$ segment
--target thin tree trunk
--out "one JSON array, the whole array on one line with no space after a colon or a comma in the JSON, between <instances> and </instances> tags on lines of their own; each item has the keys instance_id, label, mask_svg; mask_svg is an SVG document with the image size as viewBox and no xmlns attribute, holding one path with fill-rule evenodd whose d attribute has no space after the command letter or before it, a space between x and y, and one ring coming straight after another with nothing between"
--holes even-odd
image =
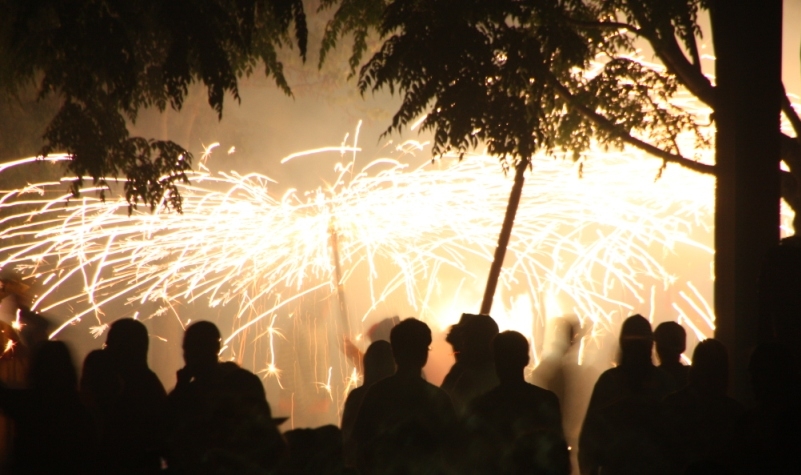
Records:
<instances>
[{"instance_id":1,"label":"thin tree trunk","mask_svg":"<svg viewBox=\"0 0 801 475\"><path fill-rule=\"evenodd\" d=\"M529 164L529 160L525 159L520 161L516 167L515 178L507 207L505 216L494 257L491 266L483 299L480 314L489 315L492 307L494 295L496 290L499 277L501 271L519 203L521 197L524 180L524 173Z\"/></svg>"}]
</instances>

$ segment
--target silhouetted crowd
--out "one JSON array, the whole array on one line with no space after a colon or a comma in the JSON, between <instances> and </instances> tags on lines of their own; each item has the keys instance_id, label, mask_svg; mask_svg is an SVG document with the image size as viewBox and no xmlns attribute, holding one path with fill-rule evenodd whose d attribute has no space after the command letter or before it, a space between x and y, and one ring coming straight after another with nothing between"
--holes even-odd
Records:
<instances>
[{"instance_id":1,"label":"silhouetted crowd","mask_svg":"<svg viewBox=\"0 0 801 475\"><path fill-rule=\"evenodd\" d=\"M285 418L273 418L260 378L232 362L219 362L221 336L213 322L199 321L186 328L183 340L184 367L178 370L175 388L169 394L147 364L149 336L145 325L134 319L121 319L111 324L104 348L87 354L79 380L68 349L64 342L43 340L32 350L25 388L0 387L0 409L13 423L11 450L4 472L17 474L480 474L728 474L795 473L801 441L801 411L798 373L791 350L779 343L764 343L754 350L749 368L756 402L749 409L727 396L729 368L727 350L718 340L706 339L696 346L690 367L681 363L686 338L683 328L675 322L661 323L653 333L649 321L637 314L625 320L620 331L618 363L597 378L577 442L567 433L561 408L567 390L551 391L525 381L531 352L528 340L516 331L501 332L491 316L464 314L447 336L456 360L439 388L426 381L424 371L432 342L430 327L418 319L391 320L363 355L356 355L364 374L363 385L351 391L344 406L341 425L279 432ZM660 366L654 366L654 347Z\"/></svg>"}]
</instances>

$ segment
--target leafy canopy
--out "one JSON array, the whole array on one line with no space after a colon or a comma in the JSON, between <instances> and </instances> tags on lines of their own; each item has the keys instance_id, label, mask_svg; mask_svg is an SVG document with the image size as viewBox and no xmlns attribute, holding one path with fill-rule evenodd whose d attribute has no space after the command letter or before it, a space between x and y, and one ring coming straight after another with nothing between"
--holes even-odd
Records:
<instances>
[{"instance_id":1,"label":"leafy canopy","mask_svg":"<svg viewBox=\"0 0 801 475\"><path fill-rule=\"evenodd\" d=\"M77 194L83 184L83 177L91 177L95 185L107 187L107 178L125 176L125 196L134 208L139 200L154 208L164 199L168 205L180 211L181 200L176 184L187 180L186 171L191 169L192 154L175 142L128 136L127 121L135 122L140 108L181 109L190 84L200 82L207 88L209 104L221 118L225 95L230 94L239 101L238 78L250 74L260 65L288 95L290 90L277 57L277 48L296 40L301 55L305 60L307 31L303 0L0 0L0 92L16 94L33 84L41 97L55 95L61 99L61 107L46 129L43 153L65 151L73 156L66 167L80 179L72 183L72 193Z\"/></svg>"},{"instance_id":2,"label":"leafy canopy","mask_svg":"<svg viewBox=\"0 0 801 475\"><path fill-rule=\"evenodd\" d=\"M713 172L713 166L684 157L679 146L679 135L690 132L703 144L707 142L693 113L672 100L685 82L675 69L646 64L637 59L637 39L649 33L655 42L669 43L686 59L678 40L695 53L689 67L702 78L695 40L698 34L697 15L704 2L695 0L665 0L660 2L629 0L389 0L332 0L338 7L326 31L327 45L352 33L355 39L351 64L356 65L367 48L361 38L372 28L384 39L382 45L359 71L359 87L364 92L386 88L401 95L403 101L387 132L400 130L424 114L423 128L435 132L434 152L441 154L452 149L462 153L480 141L486 143L491 154L526 161L535 151L559 148L581 155L594 139L608 146L634 145L666 161L673 161L703 172Z\"/></svg>"}]
</instances>

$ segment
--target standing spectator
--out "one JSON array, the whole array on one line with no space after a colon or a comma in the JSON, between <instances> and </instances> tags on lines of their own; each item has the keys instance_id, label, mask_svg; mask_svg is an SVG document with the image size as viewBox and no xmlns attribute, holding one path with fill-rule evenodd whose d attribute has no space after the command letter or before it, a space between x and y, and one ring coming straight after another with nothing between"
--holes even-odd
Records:
<instances>
[{"instance_id":1,"label":"standing spectator","mask_svg":"<svg viewBox=\"0 0 801 475\"><path fill-rule=\"evenodd\" d=\"M669 376L654 366L651 359L653 336L649 322L639 314L626 319L621 328L619 365L604 372L595 385L580 437L578 458L582 474L615 473L647 473L656 474L670 471L665 452L665 437L660 417L660 401L671 391L673 384Z\"/></svg>"},{"instance_id":2,"label":"standing spectator","mask_svg":"<svg viewBox=\"0 0 801 475\"><path fill-rule=\"evenodd\" d=\"M553 475L566 475L570 473L569 455L564 438L559 403L556 395L552 392L528 383L524 379L524 368L529 364L529 343L522 334L510 330L497 335L492 343L495 366L500 385L474 400L468 411L465 421L469 430L471 448L468 452L479 458L470 465L480 473L537 473Z\"/></svg>"},{"instance_id":3,"label":"standing spectator","mask_svg":"<svg viewBox=\"0 0 801 475\"><path fill-rule=\"evenodd\" d=\"M47 341L40 344L32 357L28 389L11 389L0 386L0 409L15 422L15 432L9 469L2 473L21 474L40 474L63 473L88 474L97 473L92 456L96 448L96 438L91 417L80 401L77 389L77 376L67 345L58 341Z\"/></svg>"},{"instance_id":4,"label":"standing spectator","mask_svg":"<svg viewBox=\"0 0 801 475\"><path fill-rule=\"evenodd\" d=\"M665 397L665 422L670 431L672 456L675 460L674 465L681 470L693 464L706 463L722 463L734 432L736 422L741 416L744 410L740 404L726 395L728 384L728 355L723 344L713 339L707 339L697 345L693 354L693 364L689 376L689 386Z\"/></svg>"},{"instance_id":5,"label":"standing spectator","mask_svg":"<svg viewBox=\"0 0 801 475\"><path fill-rule=\"evenodd\" d=\"M166 391L156 375L149 367L147 360L149 345L149 335L145 325L134 319L127 318L115 321L110 327L104 351L108 353L114 371L119 379L120 387L104 425L101 441L109 465L105 469L110 473L139 475L159 472L161 468L159 453L162 443L159 430L166 402ZM106 381L108 385L114 381ZM111 378L111 374L104 377Z\"/></svg>"},{"instance_id":6,"label":"standing spectator","mask_svg":"<svg viewBox=\"0 0 801 475\"><path fill-rule=\"evenodd\" d=\"M356 421L354 434L359 447L360 467L365 474L402 473L419 473L424 470L436 472L448 447L456 418L453 406L447 394L421 377L421 371L428 358L429 345L432 341L430 329L426 324L413 318L404 320L392 329L390 337L393 354L397 368L395 374L376 383L367 391Z\"/></svg>"},{"instance_id":7,"label":"standing spectator","mask_svg":"<svg viewBox=\"0 0 801 475\"><path fill-rule=\"evenodd\" d=\"M470 404L475 398L484 394L499 384L491 351L491 341L499 332L497 324L489 315L475 315L465 320L460 329L461 348L458 353L456 362L443 383L443 387L450 396L458 415L464 414Z\"/></svg>"},{"instance_id":8,"label":"standing spectator","mask_svg":"<svg viewBox=\"0 0 801 475\"><path fill-rule=\"evenodd\" d=\"M286 452L286 446L272 418L261 380L255 375L231 362L218 362L218 356L221 347L219 330L212 322L198 321L189 326L185 333L183 343L185 366L177 372L177 385L168 397L167 426L167 447L166 460L171 473L207 474L212 473L242 473L255 470L269 471L275 467Z\"/></svg>"},{"instance_id":9,"label":"standing spectator","mask_svg":"<svg viewBox=\"0 0 801 475\"><path fill-rule=\"evenodd\" d=\"M357 465L357 446L353 436L353 431L360 408L368 389L375 383L395 373L395 366L391 345L388 341L378 340L370 345L364 355L364 378L362 386L354 389L348 394L343 411L342 422L342 436L344 443L346 462L350 465Z\"/></svg>"},{"instance_id":10,"label":"standing spectator","mask_svg":"<svg viewBox=\"0 0 801 475\"><path fill-rule=\"evenodd\" d=\"M684 388L687 384L690 367L681 363L681 356L686 348L686 333L683 327L675 322L670 321L659 324L654 332L654 337L656 344L656 351L660 361L659 369L669 374L674 384L673 389L678 390Z\"/></svg>"},{"instance_id":11,"label":"standing spectator","mask_svg":"<svg viewBox=\"0 0 801 475\"><path fill-rule=\"evenodd\" d=\"M796 473L801 465L799 458L801 443L801 393L799 383L799 375L793 352L781 342L761 343L754 351L749 363L752 387L757 405L746 412L737 423L733 432L734 439L729 457L730 466L736 474L769 473L773 474Z\"/></svg>"}]
</instances>

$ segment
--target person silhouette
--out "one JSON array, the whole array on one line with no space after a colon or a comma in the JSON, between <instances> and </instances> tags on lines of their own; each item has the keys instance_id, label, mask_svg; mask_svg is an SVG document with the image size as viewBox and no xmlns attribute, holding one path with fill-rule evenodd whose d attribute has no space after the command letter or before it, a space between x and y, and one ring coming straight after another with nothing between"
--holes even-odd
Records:
<instances>
[{"instance_id":1,"label":"person silhouette","mask_svg":"<svg viewBox=\"0 0 801 475\"><path fill-rule=\"evenodd\" d=\"M459 343L458 359L443 382L443 388L450 395L458 415L463 415L472 400L498 385L498 380L490 347L492 339L497 335L499 330L497 324L489 315L474 315L466 319L460 326Z\"/></svg>"},{"instance_id":2,"label":"person silhouette","mask_svg":"<svg viewBox=\"0 0 801 475\"><path fill-rule=\"evenodd\" d=\"M421 378L421 372L428 359L429 346L432 341L430 328L424 323L412 317L402 321L391 330L390 339L393 355L397 368L395 374L373 384L367 391L358 414L354 428L354 436L358 446L360 470L367 474L392 473L410 473L435 470L443 460L456 419L453 406L447 393Z\"/></svg>"},{"instance_id":3,"label":"person silhouette","mask_svg":"<svg viewBox=\"0 0 801 475\"><path fill-rule=\"evenodd\" d=\"M29 375L29 387L25 389L11 389L0 385L0 409L15 422L14 444L9 467L2 473L27 474L70 473L98 473L93 456L96 446L96 434L91 416L80 401L77 389L77 376L68 347L61 341L46 341L41 343L33 354Z\"/></svg>"},{"instance_id":4,"label":"person silhouette","mask_svg":"<svg viewBox=\"0 0 801 475\"><path fill-rule=\"evenodd\" d=\"M97 349L90 352L84 360L79 385L79 393L81 400L92 416L95 423L96 432L101 442L106 430L106 426L123 389L123 381L108 351ZM107 449L103 448L100 452L102 460L101 467L107 463L106 458Z\"/></svg>"},{"instance_id":5,"label":"person silhouette","mask_svg":"<svg viewBox=\"0 0 801 475\"><path fill-rule=\"evenodd\" d=\"M451 345L455 362L453 364L443 380L440 387L450 394L463 371L464 365L462 361L462 356L465 345L465 341L464 328L468 322L478 316L474 314L463 313L460 318L459 322L451 326L445 341Z\"/></svg>"},{"instance_id":6,"label":"person silhouette","mask_svg":"<svg viewBox=\"0 0 801 475\"><path fill-rule=\"evenodd\" d=\"M345 458L348 465L355 466L358 460L357 445L353 437L353 430L360 407L368 390L374 383L392 375L395 371L395 364L392 354L391 344L384 340L373 341L364 354L364 380L361 386L352 390L348 395L345 403L342 418L342 435L345 453Z\"/></svg>"},{"instance_id":7,"label":"person silhouette","mask_svg":"<svg viewBox=\"0 0 801 475\"><path fill-rule=\"evenodd\" d=\"M801 234L796 234L782 239L779 244L770 249L764 257L758 281L759 325L759 342L781 342L793 355L796 361L801 363L801 319L798 314L801 307ZM795 222L801 224L801 213L796 213Z\"/></svg>"},{"instance_id":8,"label":"person silhouette","mask_svg":"<svg viewBox=\"0 0 801 475\"><path fill-rule=\"evenodd\" d=\"M106 419L101 437L101 441L109 466L105 467L109 473L130 474L156 473L162 469L159 454L162 445L160 429L166 402L166 391L157 376L148 366L147 357L149 346L149 337L147 329L140 321L129 318L117 320L111 324L103 351L107 352L114 371L120 380L120 388Z\"/></svg>"},{"instance_id":9,"label":"person silhouette","mask_svg":"<svg viewBox=\"0 0 801 475\"><path fill-rule=\"evenodd\" d=\"M524 369L529 363L529 343L523 335L514 331L505 331L497 335L492 342L492 349L499 385L485 394L476 398L470 405L465 416L465 424L472 437L470 453L480 457L471 465L486 473L523 473L525 467L536 468L536 473L551 474L570 474L569 454L564 438L559 402L557 397L553 392L528 383L524 379ZM532 440L543 439L552 447L550 451L536 450L525 450Z\"/></svg>"},{"instance_id":10,"label":"person silhouette","mask_svg":"<svg viewBox=\"0 0 801 475\"><path fill-rule=\"evenodd\" d=\"M619 343L620 357L618 366L604 372L595 384L579 440L579 466L582 474L610 473L661 473L670 471L666 452L666 436L661 420L659 403L672 389L673 383L668 374L654 367L651 358L653 343L653 336L649 322L639 314L626 319L622 325Z\"/></svg>"},{"instance_id":11,"label":"person silhouette","mask_svg":"<svg viewBox=\"0 0 801 475\"><path fill-rule=\"evenodd\" d=\"M177 371L177 384L168 397L167 422L167 449L165 457L169 470L175 473L239 473L248 470L271 471L285 454L286 447L276 425L284 419L273 420L260 378L232 362L219 362L218 357L221 347L221 337L216 325L207 321L197 321L185 330L183 345L185 366Z\"/></svg>"},{"instance_id":12,"label":"person silhouette","mask_svg":"<svg viewBox=\"0 0 801 475\"><path fill-rule=\"evenodd\" d=\"M748 410L737 422L728 460L733 471L744 474L759 473L794 473L800 465L798 449L801 445L801 392L798 369L793 353L783 342L761 343L754 351L749 362L749 370L756 406Z\"/></svg>"},{"instance_id":13,"label":"person silhouette","mask_svg":"<svg viewBox=\"0 0 801 475\"><path fill-rule=\"evenodd\" d=\"M715 339L706 339L698 344L693 353L693 364L690 371L688 386L667 396L664 400L665 422L669 430L671 451L675 466L682 470L692 466L697 466L703 462L722 463L725 459L725 451L729 447L736 422L744 412L742 405L726 395L729 369L727 352L723 344Z\"/></svg>"},{"instance_id":14,"label":"person silhouette","mask_svg":"<svg viewBox=\"0 0 801 475\"><path fill-rule=\"evenodd\" d=\"M686 366L681 363L681 354L686 350L686 333L683 327L676 322L668 321L659 324L654 332L654 337L656 345L656 351L660 361L659 369L670 375L674 383L673 389L678 390L684 388L687 384L690 367Z\"/></svg>"}]
</instances>

